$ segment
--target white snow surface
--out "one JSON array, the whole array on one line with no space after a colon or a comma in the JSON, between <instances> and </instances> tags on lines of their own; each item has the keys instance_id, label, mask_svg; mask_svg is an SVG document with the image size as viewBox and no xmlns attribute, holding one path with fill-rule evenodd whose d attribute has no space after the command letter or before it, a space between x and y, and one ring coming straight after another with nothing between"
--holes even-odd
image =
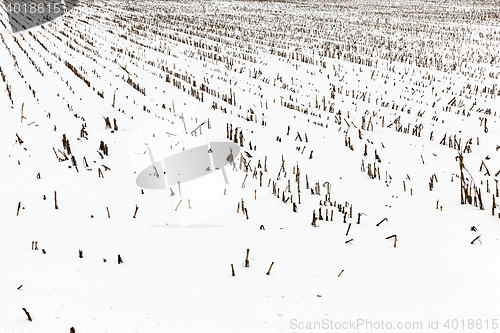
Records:
<instances>
[{"instance_id":1,"label":"white snow surface","mask_svg":"<svg viewBox=\"0 0 500 333\"><path fill-rule=\"evenodd\" d=\"M492 207L500 170L500 107L498 87L500 47L498 19L474 20L477 16L500 12L499 4L480 2L472 7L450 2L454 10L440 10L437 2L400 2L396 4L377 2L159 1L83 1L73 11L54 21L17 34L1 33L0 66L3 75L0 96L0 332L88 332L293 332L326 331L359 332L399 331L418 332L458 332L497 331L500 319L500 210ZM226 165L230 185L225 184L220 170L185 184L167 190L140 189L135 177L152 162L146 148L151 147L155 161L207 142L228 142L227 125L243 133L244 142L234 167ZM467 183L475 182L485 208L461 202L459 153L463 154ZM417 66L395 55L441 58L442 65ZM202 83L217 93L204 92L204 101L191 94L192 90L200 92ZM334 51L337 44L343 55L333 57L318 54L322 50ZM116 119L118 131L105 127L104 118ZM98 154L101 140L108 146L109 155ZM63 133L70 142L71 155L62 146ZM146 91L145 95L126 82L128 77ZM312 64L296 59L296 53L312 58ZM319 208L323 217L312 226L313 210L318 218ZM64 64L70 63L88 85ZM78 170L63 155L74 156ZM373 63L357 63L357 54ZM455 14L473 12L467 20ZM236 101L222 100L233 92ZM449 38L448 31L456 31L457 39ZM242 214L242 199L249 215ZM275 182L280 196L272 194ZM249 248L249 268L244 265ZM469 139L470 152L463 152ZM300 168L300 186L295 176ZM300 110L286 107L289 102Z\"/></svg>"}]
</instances>

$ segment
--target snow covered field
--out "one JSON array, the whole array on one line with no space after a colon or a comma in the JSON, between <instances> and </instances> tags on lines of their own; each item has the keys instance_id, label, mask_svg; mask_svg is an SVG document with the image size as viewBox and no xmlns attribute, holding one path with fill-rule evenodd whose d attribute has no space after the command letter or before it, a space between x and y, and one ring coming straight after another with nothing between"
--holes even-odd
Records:
<instances>
[{"instance_id":1,"label":"snow covered field","mask_svg":"<svg viewBox=\"0 0 500 333\"><path fill-rule=\"evenodd\" d=\"M0 332L152 332L294 332L325 331L358 332L500 332L500 203L498 183L500 176L500 5L494 2L378 1L140 1L86 1L56 20L19 33L0 33ZM168 186L165 160L175 155L187 159L178 169L191 175L194 167L208 168L206 176ZM237 151L221 171L215 162L218 147L233 147ZM10 28L5 6L1 7L0 31ZM193 158L195 149L208 143L213 152Z\"/></svg>"}]
</instances>

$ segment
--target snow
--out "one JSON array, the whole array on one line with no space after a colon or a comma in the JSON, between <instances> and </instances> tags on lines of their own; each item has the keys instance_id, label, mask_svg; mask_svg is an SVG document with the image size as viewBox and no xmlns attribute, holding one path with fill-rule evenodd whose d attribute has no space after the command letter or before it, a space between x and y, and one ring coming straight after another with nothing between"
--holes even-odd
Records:
<instances>
[{"instance_id":1,"label":"snow","mask_svg":"<svg viewBox=\"0 0 500 333\"><path fill-rule=\"evenodd\" d=\"M24 32L1 34L0 67L5 77L0 84L0 332L88 332L291 332L336 330L348 332L403 331L488 331L498 329L500 267L498 263L500 222L498 206L492 215L492 203L500 170L498 89L498 23L477 19L498 13L499 5L484 3L473 7L458 3L456 12L448 11L449 23L435 13L438 2L391 3L406 14L401 16L385 2L332 3L239 1L191 2L144 1L140 3L84 1L63 17ZM221 170L185 183L164 190L142 189L136 183L138 175L154 162L211 142L228 142L227 125L243 133L244 142L234 164L224 166L230 184L226 184ZM484 209L460 201L460 170L453 135L460 144L467 176L480 189ZM442 60L421 67L406 61L416 55ZM341 58L319 55L325 40L332 42L328 50L342 49ZM313 59L314 65L290 57L292 53ZM118 130L105 127L105 117L117 122ZM63 133L70 142L71 154L62 146ZM107 157L99 148L101 140L110 148ZM322 218L312 227L313 210L317 218L321 207ZM372 178L366 173L376 165L379 174ZM296 178L297 165L300 170L300 200ZM64 157L74 155L78 170ZM189 92L204 92L203 102ZM472 152L463 152L469 138ZM358 55L372 64L355 62ZM202 83L220 95L201 89ZM249 268L243 265L249 248ZM209 58L213 54L234 62ZM82 78L64 64L67 60ZM405 23L419 29L404 30ZM312 192L318 182L320 194ZM30 322L21 308L30 312ZM280 196L273 194L274 182ZM145 95L132 85L145 89Z\"/></svg>"}]
</instances>

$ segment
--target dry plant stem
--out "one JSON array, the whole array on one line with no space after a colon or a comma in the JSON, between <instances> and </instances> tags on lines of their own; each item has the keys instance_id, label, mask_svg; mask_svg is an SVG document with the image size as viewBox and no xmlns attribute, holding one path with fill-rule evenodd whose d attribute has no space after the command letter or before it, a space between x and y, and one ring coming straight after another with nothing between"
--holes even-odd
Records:
<instances>
[{"instance_id":1,"label":"dry plant stem","mask_svg":"<svg viewBox=\"0 0 500 333\"><path fill-rule=\"evenodd\" d=\"M23 115L24 111L24 102L22 103L21 112L21 121L22 123L23 119L25 119L27 118Z\"/></svg>"},{"instance_id":2,"label":"dry plant stem","mask_svg":"<svg viewBox=\"0 0 500 333\"><path fill-rule=\"evenodd\" d=\"M344 271L344 269L342 269L340 273L339 272L338 276L339 278Z\"/></svg>"},{"instance_id":3,"label":"dry plant stem","mask_svg":"<svg viewBox=\"0 0 500 333\"><path fill-rule=\"evenodd\" d=\"M367 215L364 213L358 213L358 217L357 224L360 224L360 219L362 215Z\"/></svg>"},{"instance_id":4,"label":"dry plant stem","mask_svg":"<svg viewBox=\"0 0 500 333\"><path fill-rule=\"evenodd\" d=\"M185 120L182 112L181 114L181 119L182 119L185 131L185 134L188 134L186 127Z\"/></svg>"},{"instance_id":5,"label":"dry plant stem","mask_svg":"<svg viewBox=\"0 0 500 333\"><path fill-rule=\"evenodd\" d=\"M23 141L16 132L16 136L20 145L24 142Z\"/></svg>"},{"instance_id":6,"label":"dry plant stem","mask_svg":"<svg viewBox=\"0 0 500 333\"><path fill-rule=\"evenodd\" d=\"M376 224L377 227L382 223L385 221L389 221L387 220L389 219L385 218L384 219L380 221L380 222Z\"/></svg>"},{"instance_id":7,"label":"dry plant stem","mask_svg":"<svg viewBox=\"0 0 500 333\"><path fill-rule=\"evenodd\" d=\"M348 228L346 234L346 236L348 236L351 226L352 223L349 223Z\"/></svg>"},{"instance_id":8,"label":"dry plant stem","mask_svg":"<svg viewBox=\"0 0 500 333\"><path fill-rule=\"evenodd\" d=\"M246 257L245 262L245 267L249 267L249 259L248 261L249 253L249 249L247 249Z\"/></svg>"},{"instance_id":9,"label":"dry plant stem","mask_svg":"<svg viewBox=\"0 0 500 333\"><path fill-rule=\"evenodd\" d=\"M392 235L388 237L385 238L388 239L394 238L394 247L396 247L397 237L396 235Z\"/></svg>"},{"instance_id":10,"label":"dry plant stem","mask_svg":"<svg viewBox=\"0 0 500 333\"><path fill-rule=\"evenodd\" d=\"M25 313L27 316L29 321L32 321L32 319L29 313L26 309L27 308L22 308L22 309Z\"/></svg>"},{"instance_id":11,"label":"dry plant stem","mask_svg":"<svg viewBox=\"0 0 500 333\"><path fill-rule=\"evenodd\" d=\"M471 244L475 244L473 243L477 240L480 240L478 239L482 236L480 235L475 238L474 239L471 243Z\"/></svg>"},{"instance_id":12,"label":"dry plant stem","mask_svg":"<svg viewBox=\"0 0 500 333\"><path fill-rule=\"evenodd\" d=\"M272 262L267 273L265 274L270 275L271 270L274 264L274 262Z\"/></svg>"}]
</instances>

